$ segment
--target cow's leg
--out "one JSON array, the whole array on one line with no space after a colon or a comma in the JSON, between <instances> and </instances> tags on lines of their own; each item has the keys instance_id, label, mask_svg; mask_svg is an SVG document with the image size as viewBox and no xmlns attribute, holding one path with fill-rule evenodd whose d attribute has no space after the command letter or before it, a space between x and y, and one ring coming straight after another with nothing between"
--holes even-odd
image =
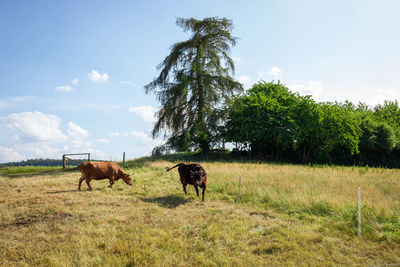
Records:
<instances>
[{"instance_id":1,"label":"cow's leg","mask_svg":"<svg viewBox=\"0 0 400 267\"><path fill-rule=\"evenodd\" d=\"M107 187L112 188L112 186L114 183L114 179L112 176L110 179L109 177L110 185Z\"/></svg>"},{"instance_id":2,"label":"cow's leg","mask_svg":"<svg viewBox=\"0 0 400 267\"><path fill-rule=\"evenodd\" d=\"M82 175L80 179L79 178L79 183L78 190L82 189L81 188L81 184L85 178L83 175Z\"/></svg>"},{"instance_id":3,"label":"cow's leg","mask_svg":"<svg viewBox=\"0 0 400 267\"><path fill-rule=\"evenodd\" d=\"M194 187L196 191L197 196L199 197L199 193L198 186L196 185L194 185Z\"/></svg>"},{"instance_id":4,"label":"cow's leg","mask_svg":"<svg viewBox=\"0 0 400 267\"><path fill-rule=\"evenodd\" d=\"M91 186L90 185L90 179L88 178L86 178L86 182L90 191L92 190Z\"/></svg>"},{"instance_id":5,"label":"cow's leg","mask_svg":"<svg viewBox=\"0 0 400 267\"><path fill-rule=\"evenodd\" d=\"M204 198L206 187L205 183L202 187L202 200L204 203Z\"/></svg>"},{"instance_id":6,"label":"cow's leg","mask_svg":"<svg viewBox=\"0 0 400 267\"><path fill-rule=\"evenodd\" d=\"M186 186L188 186L186 184L182 184L183 188L184 191L187 196L187 194Z\"/></svg>"}]
</instances>

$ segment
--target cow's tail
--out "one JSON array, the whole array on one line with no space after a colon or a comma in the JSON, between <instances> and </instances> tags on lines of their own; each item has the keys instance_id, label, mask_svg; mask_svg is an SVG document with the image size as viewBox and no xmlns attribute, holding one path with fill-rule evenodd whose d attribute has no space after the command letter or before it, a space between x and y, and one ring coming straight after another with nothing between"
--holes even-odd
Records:
<instances>
[{"instance_id":1,"label":"cow's tail","mask_svg":"<svg viewBox=\"0 0 400 267\"><path fill-rule=\"evenodd\" d=\"M170 170L179 166L184 165L184 163L180 163L170 168L166 167L165 166L166 171L170 171Z\"/></svg>"}]
</instances>

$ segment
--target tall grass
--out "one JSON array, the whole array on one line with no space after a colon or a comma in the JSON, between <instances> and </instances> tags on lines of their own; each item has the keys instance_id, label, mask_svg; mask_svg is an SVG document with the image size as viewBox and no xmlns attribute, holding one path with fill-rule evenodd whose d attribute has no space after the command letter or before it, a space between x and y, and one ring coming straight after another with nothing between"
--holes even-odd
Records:
<instances>
[{"instance_id":1,"label":"tall grass","mask_svg":"<svg viewBox=\"0 0 400 267\"><path fill-rule=\"evenodd\" d=\"M176 169L166 173L164 167L171 166L177 162L141 159L125 164L125 170L129 173L134 173L134 187L129 187L120 180L109 190L107 181L92 181L93 191L77 191L79 172L65 172L15 178L0 177L0 265L7 266L15 265L28 266L44 265L49 266L149 266L160 265L185 266L190 265L233 266L282 265L286 266L313 265L378 265L400 263L400 227L399 204L400 171L375 168L335 167L322 166L318 167L248 163L200 161L208 174L208 186L204 204L196 197L193 187L188 187L188 195L184 195ZM357 238L357 186L361 186L362 214L362 239ZM242 175L241 202L237 205L238 177Z\"/></svg>"}]
</instances>

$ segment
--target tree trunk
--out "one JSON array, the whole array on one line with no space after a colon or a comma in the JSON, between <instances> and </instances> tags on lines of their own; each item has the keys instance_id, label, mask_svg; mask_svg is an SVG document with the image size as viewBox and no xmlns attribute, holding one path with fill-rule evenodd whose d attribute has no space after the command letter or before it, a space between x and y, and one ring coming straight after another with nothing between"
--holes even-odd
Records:
<instances>
[{"instance_id":1,"label":"tree trunk","mask_svg":"<svg viewBox=\"0 0 400 267\"><path fill-rule=\"evenodd\" d=\"M303 144L302 155L302 164L306 164L308 162L311 148L310 145L306 144Z\"/></svg>"},{"instance_id":2,"label":"tree trunk","mask_svg":"<svg viewBox=\"0 0 400 267\"><path fill-rule=\"evenodd\" d=\"M302 149L302 164L306 164L306 163L307 158L306 160L307 153L307 145L305 144L303 144Z\"/></svg>"},{"instance_id":3,"label":"tree trunk","mask_svg":"<svg viewBox=\"0 0 400 267\"><path fill-rule=\"evenodd\" d=\"M308 146L306 157L306 163L309 162L309 159L311 148L312 147Z\"/></svg>"},{"instance_id":4,"label":"tree trunk","mask_svg":"<svg viewBox=\"0 0 400 267\"><path fill-rule=\"evenodd\" d=\"M206 124L204 110L205 103L204 98L204 92L203 88L200 83L200 81L198 78L198 122L199 136L200 140L199 140L201 152L204 154L208 153L210 150L208 139L208 135L206 138L207 133L207 129Z\"/></svg>"}]
</instances>

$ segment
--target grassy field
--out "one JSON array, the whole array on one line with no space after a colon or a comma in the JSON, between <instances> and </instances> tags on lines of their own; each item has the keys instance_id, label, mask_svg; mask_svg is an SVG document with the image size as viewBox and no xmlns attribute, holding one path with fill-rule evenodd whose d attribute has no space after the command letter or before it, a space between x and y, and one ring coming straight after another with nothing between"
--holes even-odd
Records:
<instances>
[{"instance_id":1,"label":"grassy field","mask_svg":"<svg viewBox=\"0 0 400 267\"><path fill-rule=\"evenodd\" d=\"M171 166L176 162L142 160L127 163L125 170L134 174L134 184L132 188L120 180L109 190L107 181L92 181L93 191L88 191L85 182L82 191L77 190L80 175L78 171L56 171L33 175L25 174L14 177L0 176L0 265L5 266L164 266L280 266L337 266L368 266L400 263L400 170L348 167L318 167L247 163L200 162L208 173L208 187L204 204L197 198L193 187L188 187L188 197L183 193L177 170L165 172L164 167ZM357 238L357 186L361 186L362 214L362 239ZM242 176L241 203L237 205L238 177Z\"/></svg>"}]
</instances>

